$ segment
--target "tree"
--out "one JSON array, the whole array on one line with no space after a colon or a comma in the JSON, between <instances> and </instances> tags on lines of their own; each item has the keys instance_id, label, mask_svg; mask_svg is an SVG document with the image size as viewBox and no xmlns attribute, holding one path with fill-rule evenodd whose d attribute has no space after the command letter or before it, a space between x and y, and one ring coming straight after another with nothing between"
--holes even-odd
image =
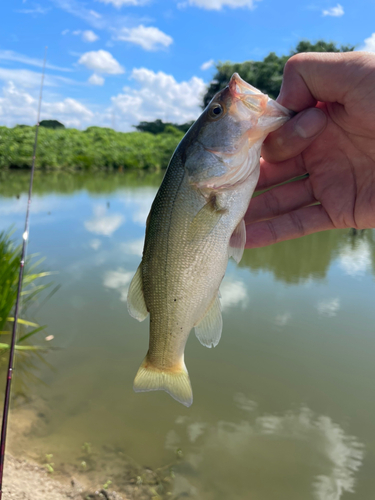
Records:
<instances>
[{"instance_id":1,"label":"tree","mask_svg":"<svg viewBox=\"0 0 375 500\"><path fill-rule=\"evenodd\" d=\"M156 119L156 120L152 122L148 122L144 121L139 123L138 125L134 126L138 131L143 132L147 132L151 133L155 135L170 131L171 131L170 127L174 127L176 129L186 133L187 131L193 123L193 121L182 124L181 125L168 122L164 122L160 119Z\"/></svg>"},{"instance_id":2,"label":"tree","mask_svg":"<svg viewBox=\"0 0 375 500\"><path fill-rule=\"evenodd\" d=\"M262 61L246 61L242 63L220 62L216 65L217 70L212 81L203 98L203 108L205 108L215 94L227 85L233 73L236 72L246 81L266 94L275 99L279 93L281 85L284 66L288 59L295 54L303 52L345 52L354 50L354 46L344 46L338 47L335 43L320 40L313 44L308 41L303 41L299 42L295 49L291 51L289 55L277 56L273 51Z\"/></svg>"},{"instance_id":3,"label":"tree","mask_svg":"<svg viewBox=\"0 0 375 500\"><path fill-rule=\"evenodd\" d=\"M43 120L38 124L42 127L53 129L65 128L65 126L60 122L56 120Z\"/></svg>"}]
</instances>

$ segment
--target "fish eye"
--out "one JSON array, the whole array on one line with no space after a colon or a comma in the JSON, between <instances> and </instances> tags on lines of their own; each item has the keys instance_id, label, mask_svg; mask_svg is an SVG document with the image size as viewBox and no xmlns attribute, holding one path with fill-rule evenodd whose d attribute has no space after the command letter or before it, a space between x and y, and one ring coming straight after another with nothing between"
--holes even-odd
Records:
<instances>
[{"instance_id":1,"label":"fish eye","mask_svg":"<svg viewBox=\"0 0 375 500\"><path fill-rule=\"evenodd\" d=\"M209 114L210 117L215 119L219 117L223 114L224 111L222 106L220 104L216 103L215 103L210 107Z\"/></svg>"}]
</instances>

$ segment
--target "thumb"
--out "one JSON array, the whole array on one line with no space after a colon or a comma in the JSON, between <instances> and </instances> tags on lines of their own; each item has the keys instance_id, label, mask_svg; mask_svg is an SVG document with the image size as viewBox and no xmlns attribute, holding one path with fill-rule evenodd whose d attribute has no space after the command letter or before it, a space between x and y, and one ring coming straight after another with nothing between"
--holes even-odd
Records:
<instances>
[{"instance_id":1,"label":"thumb","mask_svg":"<svg viewBox=\"0 0 375 500\"><path fill-rule=\"evenodd\" d=\"M272 163L279 162L297 156L311 144L317 136L321 134L325 128L327 123L327 118L325 112L318 108L310 108L299 113L280 128L270 134L265 141L262 148L262 156L265 161Z\"/></svg>"}]
</instances>

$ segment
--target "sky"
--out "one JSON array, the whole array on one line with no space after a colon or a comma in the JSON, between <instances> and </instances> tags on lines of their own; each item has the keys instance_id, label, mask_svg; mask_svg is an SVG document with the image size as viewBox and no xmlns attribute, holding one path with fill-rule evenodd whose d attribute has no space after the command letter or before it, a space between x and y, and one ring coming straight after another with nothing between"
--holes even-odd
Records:
<instances>
[{"instance_id":1,"label":"sky","mask_svg":"<svg viewBox=\"0 0 375 500\"><path fill-rule=\"evenodd\" d=\"M271 50L279 55L288 54L303 38L314 42L321 39L338 43L355 45L357 50L375 51L375 0L337 1L333 0L199 0L13 0L1 3L0 11L1 19L0 44L0 125L35 124L44 48L48 46L46 75L44 87L41 119L57 119L69 127L84 129L92 125L112 127L120 131L130 131L141 121L151 121L158 118L175 123L182 123L197 118L201 111L200 106L206 87L214 77L216 62L228 61L262 60Z\"/></svg>"}]
</instances>

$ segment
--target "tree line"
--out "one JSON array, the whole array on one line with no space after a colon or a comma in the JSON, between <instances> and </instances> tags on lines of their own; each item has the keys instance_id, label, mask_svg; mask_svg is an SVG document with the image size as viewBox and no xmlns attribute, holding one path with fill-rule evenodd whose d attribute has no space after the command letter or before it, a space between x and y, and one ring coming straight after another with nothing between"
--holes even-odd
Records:
<instances>
[{"instance_id":1,"label":"tree line","mask_svg":"<svg viewBox=\"0 0 375 500\"><path fill-rule=\"evenodd\" d=\"M38 149L37 168L46 169L77 169L81 170L102 169L165 169L176 146L193 122L183 124L165 123L159 119L152 122L142 122L135 126L136 131L127 133L117 132L109 128L97 127L90 127L84 131L73 129L66 129L63 124L55 120L45 120L41 122ZM293 54L304 52L342 52L355 50L353 46L338 46L334 43L320 40L314 44L308 41L302 41L287 55L277 56L273 51L261 61L246 61L241 63L225 62L217 62L214 76L202 100L202 109L206 106L215 94L227 85L232 74L236 71L246 81L271 97L276 98L280 90L284 65ZM18 125L12 128L0 126L0 169L17 168L30 168L31 164L35 127Z\"/></svg>"}]
</instances>

